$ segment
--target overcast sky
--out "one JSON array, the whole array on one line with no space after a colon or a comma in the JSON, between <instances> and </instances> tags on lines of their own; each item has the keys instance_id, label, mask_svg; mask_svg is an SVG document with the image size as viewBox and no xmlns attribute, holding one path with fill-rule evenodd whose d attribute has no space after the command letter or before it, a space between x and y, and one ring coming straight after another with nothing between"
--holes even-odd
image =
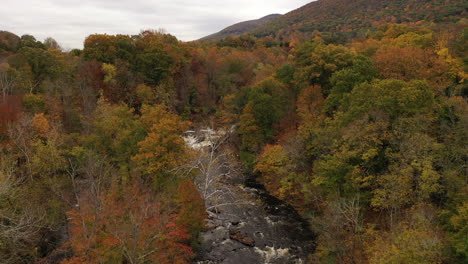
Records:
<instances>
[{"instance_id":1,"label":"overcast sky","mask_svg":"<svg viewBox=\"0 0 468 264\"><path fill-rule=\"evenodd\" d=\"M237 22L259 18L269 14L276 13L284 14L307 3L312 0L198 0L193 1L187 0L1 0L0 17L0 29L12 32L18 35L31 34L41 41L50 36L54 38L65 48L82 48L84 38L92 33L125 34L137 34L143 29L158 29L163 28L168 32L185 41L194 40L218 31Z\"/></svg>"}]
</instances>

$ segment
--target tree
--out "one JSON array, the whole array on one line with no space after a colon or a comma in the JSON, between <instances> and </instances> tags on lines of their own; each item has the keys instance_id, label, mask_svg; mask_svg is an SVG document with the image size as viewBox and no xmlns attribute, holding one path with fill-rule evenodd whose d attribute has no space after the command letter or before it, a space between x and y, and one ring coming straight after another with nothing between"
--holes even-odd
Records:
<instances>
[{"instance_id":1,"label":"tree","mask_svg":"<svg viewBox=\"0 0 468 264\"><path fill-rule=\"evenodd\" d=\"M245 151L254 152L258 152L265 139L265 137L256 119L254 114L253 103L251 102L246 105L240 118L240 123L238 132L242 135L242 149Z\"/></svg>"},{"instance_id":2,"label":"tree","mask_svg":"<svg viewBox=\"0 0 468 264\"><path fill-rule=\"evenodd\" d=\"M468 202L464 201L457 207L455 213L450 219L451 232L449 234L451 240L452 246L456 253L456 257L461 260L466 258L468 255L468 243L467 239L468 229Z\"/></svg>"},{"instance_id":3,"label":"tree","mask_svg":"<svg viewBox=\"0 0 468 264\"><path fill-rule=\"evenodd\" d=\"M389 232L384 232L378 236L369 246L368 251L369 263L373 264L388 263L430 264L444 263L445 259L443 253L445 246L443 238L438 231L438 228L434 226L432 219L428 219L427 216L416 211L412 215L413 219L401 223Z\"/></svg>"},{"instance_id":4,"label":"tree","mask_svg":"<svg viewBox=\"0 0 468 264\"><path fill-rule=\"evenodd\" d=\"M15 104L13 100L8 100L8 101L1 103L0 104L0 142L7 138L7 132L9 128L9 126L13 124L18 118L20 115L20 111L19 103Z\"/></svg>"},{"instance_id":5,"label":"tree","mask_svg":"<svg viewBox=\"0 0 468 264\"><path fill-rule=\"evenodd\" d=\"M8 67L5 69L0 68L0 89L2 96L2 103L6 103L6 97L10 95L12 95L14 87L15 88L17 75L15 70L10 68L11 67Z\"/></svg>"},{"instance_id":6,"label":"tree","mask_svg":"<svg viewBox=\"0 0 468 264\"><path fill-rule=\"evenodd\" d=\"M402 48L390 47L392 48L378 50L374 58L374 62L379 74L385 78L391 78L408 81L416 79L419 80L427 80L431 86L440 94L449 85L449 76L447 75L448 69L446 63L438 58L432 51L414 47L406 47Z\"/></svg>"},{"instance_id":7,"label":"tree","mask_svg":"<svg viewBox=\"0 0 468 264\"><path fill-rule=\"evenodd\" d=\"M92 124L93 132L89 135L85 141L89 147L108 157L110 161L118 165L122 173L128 174L130 167L130 158L137 153L138 149L137 143L144 138L145 133L141 126L140 122L133 113L133 110L124 104L112 105L100 99L96 110L93 115L94 119Z\"/></svg>"},{"instance_id":8,"label":"tree","mask_svg":"<svg viewBox=\"0 0 468 264\"><path fill-rule=\"evenodd\" d=\"M51 49L62 50L61 46L60 46L56 40L50 37L49 37L44 40L44 44L46 48L47 49Z\"/></svg>"},{"instance_id":9,"label":"tree","mask_svg":"<svg viewBox=\"0 0 468 264\"><path fill-rule=\"evenodd\" d=\"M131 158L136 162L138 169L147 181L151 181L156 188L161 188L166 182L170 181L175 169L186 162L189 154L184 141L181 135L189 128L189 123L181 120L179 116L166 110L166 106L158 105L151 107L145 104L142 109L141 123L147 134L146 138L138 143L138 153Z\"/></svg>"},{"instance_id":10,"label":"tree","mask_svg":"<svg viewBox=\"0 0 468 264\"><path fill-rule=\"evenodd\" d=\"M347 98L348 102L342 106L340 110L344 113L343 118L349 121L373 110L381 111L387 114L392 120L396 120L397 118L411 116L428 110L434 105L434 94L425 81L413 81L407 82L391 79L386 80L376 81L370 83L364 83L354 88Z\"/></svg>"},{"instance_id":11,"label":"tree","mask_svg":"<svg viewBox=\"0 0 468 264\"><path fill-rule=\"evenodd\" d=\"M299 183L301 179L297 173L292 160L284 148L280 145L266 145L258 159L254 169L255 172L259 172L261 174L260 181L271 194L280 199L287 201L292 204L301 204L301 202L303 195L300 190L301 188Z\"/></svg>"},{"instance_id":12,"label":"tree","mask_svg":"<svg viewBox=\"0 0 468 264\"><path fill-rule=\"evenodd\" d=\"M199 233L205 230L205 220L207 216L205 205L205 203L196 187L193 182L189 179L185 179L181 181L177 190L177 196L176 201L179 208L176 220L176 224L188 233L190 237L190 245L195 249L198 245L199 241Z\"/></svg>"},{"instance_id":13,"label":"tree","mask_svg":"<svg viewBox=\"0 0 468 264\"><path fill-rule=\"evenodd\" d=\"M332 87L326 103L326 109L329 113L337 109L343 102L345 96L352 91L355 86L361 83L369 82L377 76L377 72L373 65L371 60L367 57L361 56L357 56L353 61L353 65L349 67L336 72L331 76L330 81Z\"/></svg>"},{"instance_id":14,"label":"tree","mask_svg":"<svg viewBox=\"0 0 468 264\"><path fill-rule=\"evenodd\" d=\"M138 71L142 73L145 79L145 81L152 85L159 85L169 74L174 62L172 57L165 51L161 45L156 45L158 46L149 47L142 53L137 56L137 66Z\"/></svg>"},{"instance_id":15,"label":"tree","mask_svg":"<svg viewBox=\"0 0 468 264\"><path fill-rule=\"evenodd\" d=\"M259 152L263 144L274 137L277 133L276 129L282 118L288 112L288 96L282 83L272 78L268 78L252 87L247 87L240 91L235 99L232 103L237 104L235 107L231 106L229 107L234 110L239 107L243 109L239 119L239 133L242 137L242 143L241 148L243 152L244 161L253 166L252 154Z\"/></svg>"},{"instance_id":16,"label":"tree","mask_svg":"<svg viewBox=\"0 0 468 264\"><path fill-rule=\"evenodd\" d=\"M338 198L326 201L323 204L322 214L315 217L310 222L315 226L318 233L318 245L316 251L312 256L312 261L319 263L365 263L367 260L365 254L365 249L364 240L365 242L364 228L363 205L358 194L348 198Z\"/></svg>"},{"instance_id":17,"label":"tree","mask_svg":"<svg viewBox=\"0 0 468 264\"><path fill-rule=\"evenodd\" d=\"M38 113L40 114L35 114L33 119L32 120L32 126L35 132L39 137L46 138L48 134L51 129L51 127L48 120L47 119L44 115L44 113Z\"/></svg>"},{"instance_id":18,"label":"tree","mask_svg":"<svg viewBox=\"0 0 468 264\"><path fill-rule=\"evenodd\" d=\"M15 169L11 157L3 154L0 158L0 222L2 223L0 226L0 257L5 264L12 264L21 262L25 259L29 259L34 258L34 248L40 240L40 233L43 225L40 218L38 218L29 210L32 208L24 207L22 208L18 206L18 197L21 190L18 186L22 182L17 179L14 174Z\"/></svg>"},{"instance_id":19,"label":"tree","mask_svg":"<svg viewBox=\"0 0 468 264\"><path fill-rule=\"evenodd\" d=\"M312 85L322 85L324 94L328 95L330 88L330 78L333 73L351 65L353 57L349 50L342 46L330 45L326 45L317 40L310 41L303 44L296 49L295 64L298 69L295 73L295 78L302 87Z\"/></svg>"},{"instance_id":20,"label":"tree","mask_svg":"<svg viewBox=\"0 0 468 264\"><path fill-rule=\"evenodd\" d=\"M87 37L84 42L83 56L86 60L90 61L94 60L99 62L108 63L113 63L115 59L115 53L116 49L114 45L114 36L95 34Z\"/></svg>"},{"instance_id":21,"label":"tree","mask_svg":"<svg viewBox=\"0 0 468 264\"><path fill-rule=\"evenodd\" d=\"M71 225L70 229L71 237L68 243L73 250L74 256L70 259L62 262L63 264L82 263L168 263L175 263L180 264L189 263L193 255L192 249L184 244L190 237L185 228L177 225L177 215L171 215L168 208L164 208L164 204L156 200L151 191L147 190L135 181L121 188L114 184L107 193L99 193L96 198L89 194L80 197L77 208L72 209L68 213L69 220Z\"/></svg>"}]
</instances>

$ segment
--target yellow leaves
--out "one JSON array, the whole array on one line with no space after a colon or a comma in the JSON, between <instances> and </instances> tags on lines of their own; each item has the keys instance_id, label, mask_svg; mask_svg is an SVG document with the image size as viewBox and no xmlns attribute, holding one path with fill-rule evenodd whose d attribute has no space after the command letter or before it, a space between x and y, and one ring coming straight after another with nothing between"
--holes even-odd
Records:
<instances>
[{"instance_id":1,"label":"yellow leaves","mask_svg":"<svg viewBox=\"0 0 468 264\"><path fill-rule=\"evenodd\" d=\"M454 227L459 228L466 228L466 226L468 223L468 201L464 201L457 209L457 214L453 216L450 220L450 222Z\"/></svg>"},{"instance_id":2,"label":"yellow leaves","mask_svg":"<svg viewBox=\"0 0 468 264\"><path fill-rule=\"evenodd\" d=\"M450 51L447 47L443 46L437 52L438 57L443 60L447 63L448 67L448 73L449 73L451 77L459 79L459 83L463 83L468 77L468 75L465 71L464 69L464 65L463 61L459 58L453 58Z\"/></svg>"},{"instance_id":3,"label":"yellow leaves","mask_svg":"<svg viewBox=\"0 0 468 264\"><path fill-rule=\"evenodd\" d=\"M263 152L260 156L256 166L255 165L255 170L263 174L273 174L280 173L285 167L289 161L287 154L284 150L281 145L267 145Z\"/></svg>"},{"instance_id":4,"label":"yellow leaves","mask_svg":"<svg viewBox=\"0 0 468 264\"><path fill-rule=\"evenodd\" d=\"M65 169L68 164L63 156L63 152L60 148L60 142L55 138L49 138L46 143L41 140L37 140L32 143L33 154L30 159L31 173L34 175L45 177L49 177Z\"/></svg>"},{"instance_id":5,"label":"yellow leaves","mask_svg":"<svg viewBox=\"0 0 468 264\"><path fill-rule=\"evenodd\" d=\"M136 162L139 170L144 175L152 177L153 182L159 187L166 180L168 176L172 174L171 170L184 164L187 160L189 153L181 134L188 129L189 123L181 120L179 116L166 110L161 104L153 107L147 106L143 106L141 120L143 127L148 133L146 138L138 143L138 153L131 159Z\"/></svg>"},{"instance_id":6,"label":"yellow leaves","mask_svg":"<svg viewBox=\"0 0 468 264\"><path fill-rule=\"evenodd\" d=\"M381 232L374 234L374 240L369 245L367 252L370 264L398 264L402 263L409 264L437 264L444 263L444 255L445 243L434 224L425 214L429 214L429 212L418 210L413 210L410 221L404 221L393 228L388 232Z\"/></svg>"},{"instance_id":7,"label":"yellow leaves","mask_svg":"<svg viewBox=\"0 0 468 264\"><path fill-rule=\"evenodd\" d=\"M439 56L440 57L446 60L450 60L451 58L451 56L449 52L449 49L445 47L445 48L440 49L437 53Z\"/></svg>"},{"instance_id":8,"label":"yellow leaves","mask_svg":"<svg viewBox=\"0 0 468 264\"><path fill-rule=\"evenodd\" d=\"M410 203L412 199L412 177L410 168L405 168L396 173L382 175L377 177L377 183L379 184L379 188L376 188L373 192L374 195L371 201L371 205L376 208L385 209L390 209L394 210L404 206Z\"/></svg>"},{"instance_id":9,"label":"yellow leaves","mask_svg":"<svg viewBox=\"0 0 468 264\"><path fill-rule=\"evenodd\" d=\"M281 145L267 145L264 149L263 153L261 154L255 167L255 171L261 173L260 181L264 184L267 190L274 195L281 199L286 200L290 203L296 206L302 202L303 196L301 188L298 178L302 177L294 169L292 160L289 158L288 154Z\"/></svg>"},{"instance_id":10,"label":"yellow leaves","mask_svg":"<svg viewBox=\"0 0 468 264\"><path fill-rule=\"evenodd\" d=\"M116 78L116 67L113 65L104 63L102 66L102 70L104 73L104 83L108 85L115 85L116 83L115 76Z\"/></svg>"},{"instance_id":11,"label":"yellow leaves","mask_svg":"<svg viewBox=\"0 0 468 264\"><path fill-rule=\"evenodd\" d=\"M32 121L32 125L34 130L38 136L45 138L51 129L50 125L47 119L44 115L44 113L38 113L40 114L35 114L35 115Z\"/></svg>"},{"instance_id":12,"label":"yellow leaves","mask_svg":"<svg viewBox=\"0 0 468 264\"><path fill-rule=\"evenodd\" d=\"M440 190L442 186L439 183L441 176L435 169L431 161L427 160L423 160L417 167L420 171L420 178L419 189L420 199L424 200L428 200L431 194L436 193Z\"/></svg>"},{"instance_id":13,"label":"yellow leaves","mask_svg":"<svg viewBox=\"0 0 468 264\"><path fill-rule=\"evenodd\" d=\"M363 153L361 157L364 161L368 161L374 158L375 157L379 154L379 150L375 148L372 148Z\"/></svg>"},{"instance_id":14,"label":"yellow leaves","mask_svg":"<svg viewBox=\"0 0 468 264\"><path fill-rule=\"evenodd\" d=\"M226 95L222 100L223 102L222 104L223 108L219 111L216 114L219 119L220 124L223 126L230 126L237 121L238 117L236 113L236 98L235 94L228 94L230 95Z\"/></svg>"}]
</instances>

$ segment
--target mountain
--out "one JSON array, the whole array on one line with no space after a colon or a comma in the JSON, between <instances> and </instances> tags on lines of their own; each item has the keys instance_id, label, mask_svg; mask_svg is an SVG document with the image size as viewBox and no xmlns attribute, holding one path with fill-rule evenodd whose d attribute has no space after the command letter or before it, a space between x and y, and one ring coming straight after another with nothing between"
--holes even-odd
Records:
<instances>
[{"instance_id":1,"label":"mountain","mask_svg":"<svg viewBox=\"0 0 468 264\"><path fill-rule=\"evenodd\" d=\"M350 0L318 0L310 3L300 8L286 14L270 22L258 27L251 32L258 37L273 35L283 35L292 32L312 33L314 31L335 33L340 32L351 36L363 33L372 28L381 24L388 23L448 23L455 22L467 17L468 1L464 0Z\"/></svg>"},{"instance_id":2,"label":"mountain","mask_svg":"<svg viewBox=\"0 0 468 264\"><path fill-rule=\"evenodd\" d=\"M6 31L1 31L0 29L0 50L12 51L16 50L16 49L20 42L20 37L10 32Z\"/></svg>"},{"instance_id":3,"label":"mountain","mask_svg":"<svg viewBox=\"0 0 468 264\"><path fill-rule=\"evenodd\" d=\"M266 16L259 19L246 21L235 24L224 29L217 33L202 38L199 40L212 40L210 41L220 40L229 36L238 36L243 34L248 33L254 30L260 26L265 24L281 16L280 14L272 14L267 16Z\"/></svg>"},{"instance_id":4,"label":"mountain","mask_svg":"<svg viewBox=\"0 0 468 264\"><path fill-rule=\"evenodd\" d=\"M272 15L260 19L240 23L227 28L218 33L203 38L203 40L218 40L230 36L236 36L247 33L253 34L257 37L273 36L286 38L294 33L309 35L315 31L326 33L335 37L347 39L365 35L370 29L385 23L410 23L427 24L453 23L466 18L468 14L468 1L463 0L350 0L318 0L305 5L282 16Z\"/></svg>"}]
</instances>

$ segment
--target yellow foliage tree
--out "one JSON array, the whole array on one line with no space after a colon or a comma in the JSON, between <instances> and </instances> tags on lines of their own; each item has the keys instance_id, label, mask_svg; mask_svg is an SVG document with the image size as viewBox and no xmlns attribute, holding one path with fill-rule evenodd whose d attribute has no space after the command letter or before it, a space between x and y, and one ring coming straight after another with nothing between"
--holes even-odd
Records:
<instances>
[{"instance_id":1,"label":"yellow foliage tree","mask_svg":"<svg viewBox=\"0 0 468 264\"><path fill-rule=\"evenodd\" d=\"M142 109L142 113L141 120L143 127L147 132L146 138L138 143L139 151L132 159L136 164L141 174L151 179L157 188L161 187L169 178L173 173L174 169L184 164L189 156L189 153L181 134L188 129L190 123L181 120L179 116L166 110L166 107L162 105L157 105L153 107L145 105Z\"/></svg>"},{"instance_id":2,"label":"yellow foliage tree","mask_svg":"<svg viewBox=\"0 0 468 264\"><path fill-rule=\"evenodd\" d=\"M32 125L34 130L39 137L43 137L43 138L47 137L48 132L51 130L50 124L49 123L47 119L44 115L44 113L38 113L40 114L35 114L35 115L32 121Z\"/></svg>"}]
</instances>

